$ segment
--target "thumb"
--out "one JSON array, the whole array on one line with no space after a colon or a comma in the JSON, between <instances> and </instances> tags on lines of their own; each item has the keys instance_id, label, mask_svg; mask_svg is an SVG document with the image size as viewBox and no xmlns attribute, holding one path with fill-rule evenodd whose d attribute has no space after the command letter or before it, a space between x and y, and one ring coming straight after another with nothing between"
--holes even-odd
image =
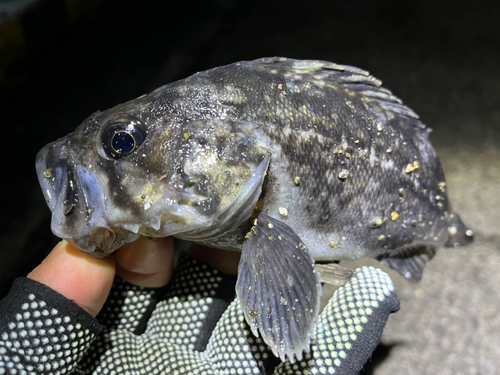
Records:
<instances>
[{"instance_id":1,"label":"thumb","mask_svg":"<svg viewBox=\"0 0 500 375\"><path fill-rule=\"evenodd\" d=\"M27 276L32 279L48 286L77 304L95 317L101 309L109 294L115 274L115 264L114 257L109 257L105 259L96 259L82 252L74 247L65 240L56 245L56 246L43 262Z\"/></svg>"}]
</instances>

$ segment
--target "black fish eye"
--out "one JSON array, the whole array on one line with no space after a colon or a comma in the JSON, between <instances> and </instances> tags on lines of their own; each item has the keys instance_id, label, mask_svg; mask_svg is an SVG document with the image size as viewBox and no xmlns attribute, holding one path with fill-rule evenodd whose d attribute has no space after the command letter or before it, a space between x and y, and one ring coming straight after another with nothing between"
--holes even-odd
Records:
<instances>
[{"instance_id":1,"label":"black fish eye","mask_svg":"<svg viewBox=\"0 0 500 375\"><path fill-rule=\"evenodd\" d=\"M140 123L137 120L129 122L122 121L109 124L102 134L101 141L106 153L113 158L119 158L131 154L144 142L145 134Z\"/></svg>"}]
</instances>

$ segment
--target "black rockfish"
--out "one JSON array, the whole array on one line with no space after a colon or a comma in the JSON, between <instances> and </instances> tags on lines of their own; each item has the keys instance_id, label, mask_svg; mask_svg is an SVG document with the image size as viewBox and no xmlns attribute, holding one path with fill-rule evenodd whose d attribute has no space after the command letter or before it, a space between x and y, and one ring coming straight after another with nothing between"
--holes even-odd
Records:
<instances>
[{"instance_id":1,"label":"black rockfish","mask_svg":"<svg viewBox=\"0 0 500 375\"><path fill-rule=\"evenodd\" d=\"M320 283L315 261L332 261L370 256L380 259L409 278L419 279L426 262L433 256L436 247L464 245L472 240L472 235L449 206L442 167L428 138L429 131L413 112L387 90L380 87L382 83L361 69L320 61L302 61L283 58L266 58L212 69L161 87L149 94L90 116L72 133L44 147L37 156L37 174L52 214L52 231L61 238L71 238L81 250L101 258L141 236L160 237L171 236L219 248L243 251L236 290L248 323L281 358L301 358L319 310Z\"/></svg>"}]
</instances>

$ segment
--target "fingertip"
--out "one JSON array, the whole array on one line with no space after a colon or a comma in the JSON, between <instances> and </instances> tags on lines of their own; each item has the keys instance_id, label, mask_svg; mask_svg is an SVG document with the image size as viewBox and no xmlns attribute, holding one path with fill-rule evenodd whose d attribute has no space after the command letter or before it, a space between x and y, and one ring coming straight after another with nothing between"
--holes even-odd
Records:
<instances>
[{"instance_id":1,"label":"fingertip","mask_svg":"<svg viewBox=\"0 0 500 375\"><path fill-rule=\"evenodd\" d=\"M174 250L173 237L169 237L157 239L155 238L141 237L136 241L129 244L115 253L117 265L117 274L125 280L135 285L147 287L161 287L167 284L170 280L173 274L174 256Z\"/></svg>"},{"instance_id":2,"label":"fingertip","mask_svg":"<svg viewBox=\"0 0 500 375\"><path fill-rule=\"evenodd\" d=\"M95 317L102 307L108 295L112 285L115 273L115 262L113 257L101 259L97 259L80 251L65 240L63 240L55 246L52 251L43 262L30 273L28 277L44 284L48 286L79 305Z\"/></svg>"}]
</instances>

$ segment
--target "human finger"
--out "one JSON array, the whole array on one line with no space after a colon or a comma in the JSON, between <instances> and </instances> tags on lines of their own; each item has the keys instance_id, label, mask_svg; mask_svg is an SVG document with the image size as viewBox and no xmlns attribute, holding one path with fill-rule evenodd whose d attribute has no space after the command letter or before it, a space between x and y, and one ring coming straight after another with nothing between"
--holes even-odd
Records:
<instances>
[{"instance_id":1,"label":"human finger","mask_svg":"<svg viewBox=\"0 0 500 375\"><path fill-rule=\"evenodd\" d=\"M80 251L65 240L58 243L41 264L34 269L27 277L46 285L73 301L95 317L102 307L110 291L115 274L115 265L113 257L109 257L104 259L96 259Z\"/></svg>"},{"instance_id":2,"label":"human finger","mask_svg":"<svg viewBox=\"0 0 500 375\"><path fill-rule=\"evenodd\" d=\"M166 285L170 280L172 276L174 263L174 249L173 238L169 237L157 239L155 238L141 237L136 241L127 245L115 253L115 257L117 264L117 274L125 280L135 285L147 287L160 287Z\"/></svg>"}]
</instances>

